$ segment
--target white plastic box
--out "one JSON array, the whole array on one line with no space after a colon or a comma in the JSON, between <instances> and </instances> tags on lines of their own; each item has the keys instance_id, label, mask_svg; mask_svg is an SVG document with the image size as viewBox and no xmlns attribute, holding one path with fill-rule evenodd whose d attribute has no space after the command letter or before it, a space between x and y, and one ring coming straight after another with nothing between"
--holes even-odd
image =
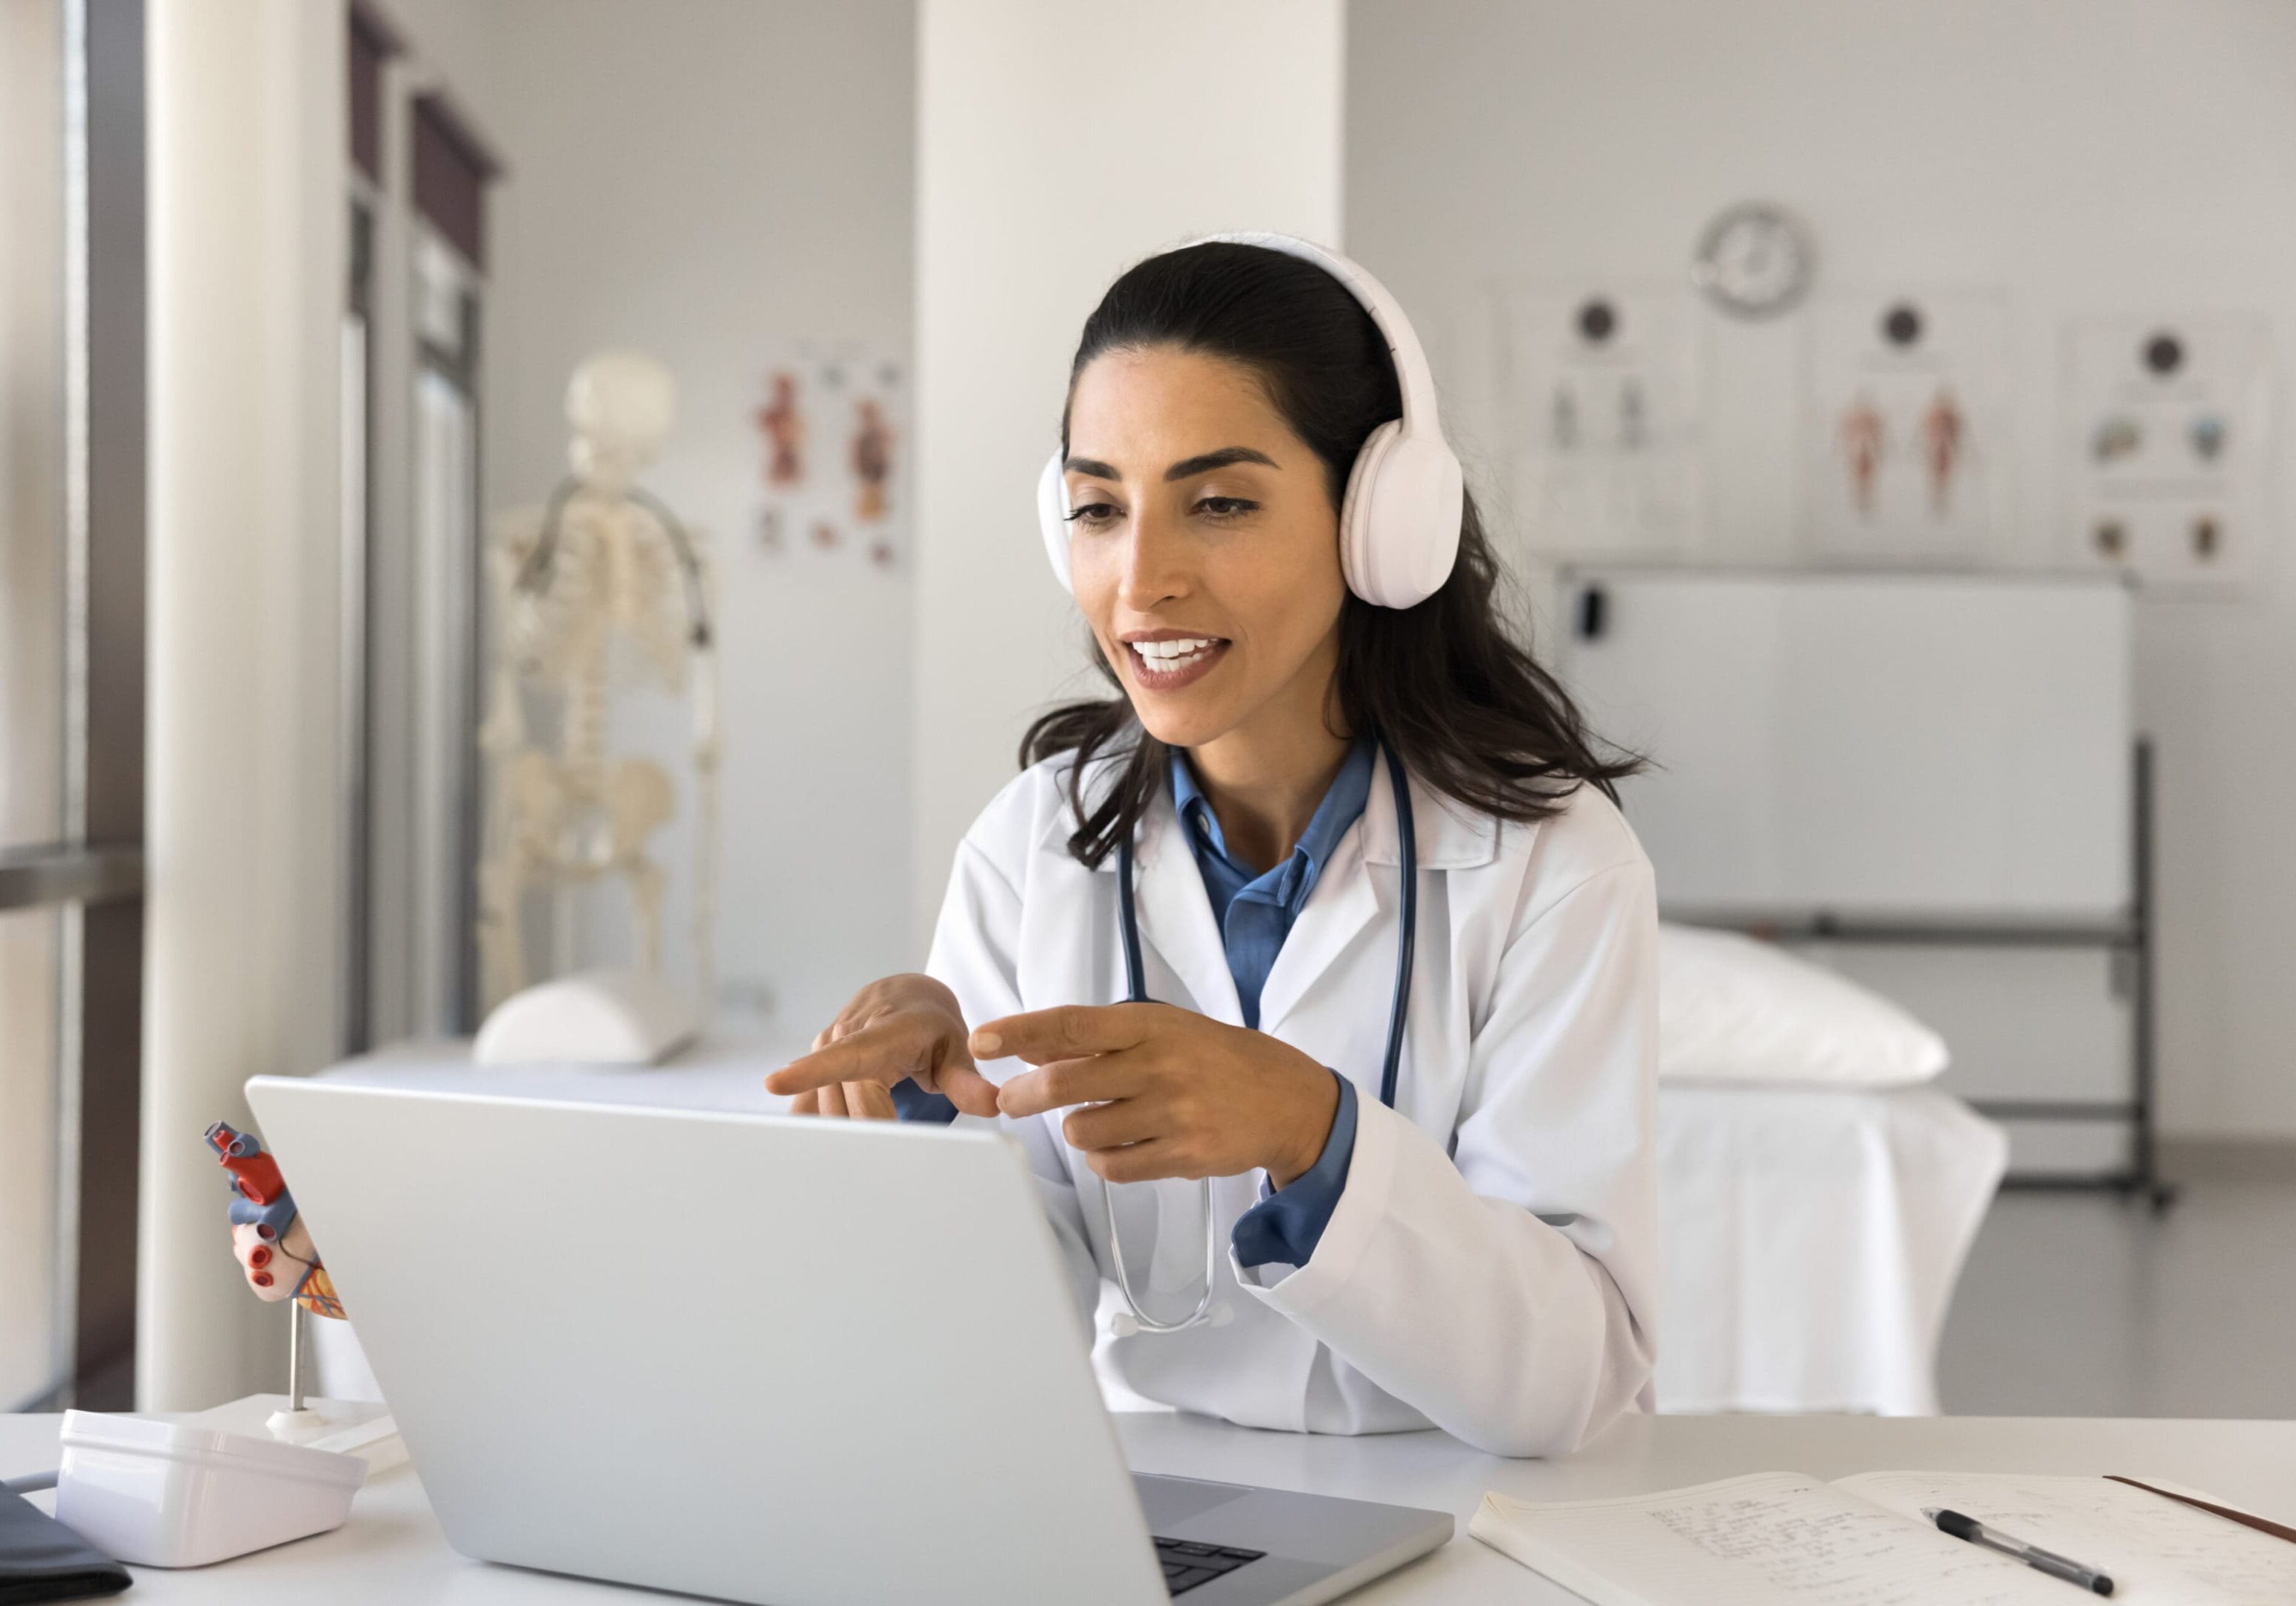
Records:
<instances>
[{"instance_id":1,"label":"white plastic box","mask_svg":"<svg viewBox=\"0 0 2296 1606\"><path fill-rule=\"evenodd\" d=\"M61 1437L62 1458L55 1499L55 1517L94 1547L127 1564L171 1568L201 1566L334 1528L345 1521L369 1466L361 1457L152 1418L72 1411L66 1413Z\"/></svg>"}]
</instances>

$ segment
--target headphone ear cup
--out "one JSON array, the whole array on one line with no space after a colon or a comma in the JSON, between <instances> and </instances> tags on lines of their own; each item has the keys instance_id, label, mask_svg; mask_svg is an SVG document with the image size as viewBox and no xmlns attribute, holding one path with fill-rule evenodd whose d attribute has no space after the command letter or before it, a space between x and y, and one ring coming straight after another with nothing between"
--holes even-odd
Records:
<instances>
[{"instance_id":1,"label":"headphone ear cup","mask_svg":"<svg viewBox=\"0 0 2296 1606\"><path fill-rule=\"evenodd\" d=\"M1405 434L1401 421L1390 421L1372 431L1353 466L1341 512L1342 571L1351 593L1374 605L1398 609L1412 607L1431 596L1447 581L1456 561L1464 507L1464 475L1456 457L1441 439Z\"/></svg>"},{"instance_id":2,"label":"headphone ear cup","mask_svg":"<svg viewBox=\"0 0 2296 1606\"><path fill-rule=\"evenodd\" d=\"M1047 461L1037 485L1037 507L1041 531L1046 554L1062 588L1073 593L1069 561L1070 529L1068 520L1069 508L1061 455L1056 449Z\"/></svg>"},{"instance_id":3,"label":"headphone ear cup","mask_svg":"<svg viewBox=\"0 0 2296 1606\"><path fill-rule=\"evenodd\" d=\"M1372 543L1372 505L1381 463L1401 432L1400 421L1391 421L1379 425L1365 441L1351 468L1341 512L1340 532L1343 577L1350 592L1365 601L1378 603Z\"/></svg>"}]
</instances>

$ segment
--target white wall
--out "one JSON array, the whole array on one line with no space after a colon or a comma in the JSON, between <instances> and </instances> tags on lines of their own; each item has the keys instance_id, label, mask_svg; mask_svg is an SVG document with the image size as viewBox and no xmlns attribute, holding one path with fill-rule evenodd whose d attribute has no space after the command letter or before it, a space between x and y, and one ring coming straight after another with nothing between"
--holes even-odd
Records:
<instances>
[{"instance_id":1,"label":"white wall","mask_svg":"<svg viewBox=\"0 0 2296 1606\"><path fill-rule=\"evenodd\" d=\"M910 315L914 12L903 0L829 5L719 0L490 0L481 13L494 58L510 65L487 112L510 165L497 208L489 509L538 504L565 471L564 382L578 360L603 345L634 345L667 361L679 383L679 423L648 484L710 541L720 586L724 823L717 927L721 997L762 986L776 1000L774 1028L808 1037L865 979L907 965L911 571L803 552L775 558L759 548L754 530L764 461L752 421L768 368L798 337L854 337L906 363ZM683 971L690 893L688 716L666 700L652 704L632 738L661 753L681 778L681 821L660 850L672 878L665 956ZM593 935L615 946L623 929L618 905L601 905ZM843 449L821 419L811 448Z\"/></svg>"},{"instance_id":2,"label":"white wall","mask_svg":"<svg viewBox=\"0 0 2296 1606\"><path fill-rule=\"evenodd\" d=\"M1492 285L1586 277L1665 283L1685 271L1698 229L1725 204L1755 196L1784 201L1808 217L1821 243L1821 286L2000 285L2013 297L2020 555L2038 563L2054 552L2057 333L2067 315L2181 307L2258 308L2274 320L2281 372L2277 547L2291 517L2288 363L2296 331L2296 8L2250 0L1936 0L1921 6L1846 6L1822 0L1357 0L1349 8L1348 211L1351 248L1428 324L1470 452L1499 444L1487 365ZM2161 764L2163 1118L2177 1133L2296 1135L2296 1080L2284 1072L2296 1016L2285 956L2296 950L2296 857L2284 845L2296 808L2296 751L2285 711L2296 689L2296 565L2273 549L2242 602L2143 601L2136 665L2139 720L2157 739ZM1790 327L1716 323L1710 351L1711 556L1783 558L1793 533L1797 355Z\"/></svg>"},{"instance_id":3,"label":"white wall","mask_svg":"<svg viewBox=\"0 0 2296 1606\"><path fill-rule=\"evenodd\" d=\"M1062 694L1106 694L1086 665L1084 628L1046 567L1034 518L1034 486L1056 435L1068 366L1083 321L1111 279L1150 249L1195 233L1245 227L1288 231L1330 242L1339 235L1342 19L1337 0L1268 0L1244 7L1213 0L1172 0L1150 11L1109 0L923 0L919 8L916 320L919 372L918 551L914 707L914 913L919 961L957 839L1013 770L1017 742L1031 714Z\"/></svg>"},{"instance_id":4,"label":"white wall","mask_svg":"<svg viewBox=\"0 0 2296 1606\"><path fill-rule=\"evenodd\" d=\"M490 19L490 6L464 0L365 0L400 35L397 65L425 87L439 87L454 100L459 113L476 121L480 133L491 136L494 131L488 117L515 58L505 58Z\"/></svg>"}]
</instances>

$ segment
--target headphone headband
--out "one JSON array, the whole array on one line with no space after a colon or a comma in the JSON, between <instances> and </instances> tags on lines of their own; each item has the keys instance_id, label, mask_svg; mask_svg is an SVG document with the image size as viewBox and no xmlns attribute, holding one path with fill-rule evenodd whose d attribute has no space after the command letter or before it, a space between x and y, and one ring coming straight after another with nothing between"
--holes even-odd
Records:
<instances>
[{"instance_id":1,"label":"headphone headband","mask_svg":"<svg viewBox=\"0 0 2296 1606\"><path fill-rule=\"evenodd\" d=\"M1347 288L1374 322L1387 345L1398 380L1405 433L1442 438L1431 367L1414 330L1398 301L1374 276L1350 259L1305 239L1271 232L1237 232L1206 235L1168 249L1160 255L1205 244L1229 243L1248 245L1275 251L1319 266Z\"/></svg>"},{"instance_id":2,"label":"headphone headband","mask_svg":"<svg viewBox=\"0 0 2296 1606\"><path fill-rule=\"evenodd\" d=\"M1431 370L1411 323L1390 292L1360 266L1328 249L1287 234L1247 232L1207 235L1165 249L1159 256L1203 244L1234 243L1275 251L1314 265L1334 277L1367 312L1386 344L1398 381L1403 416L1376 427L1359 448L1339 512L1342 572L1351 593L1374 605L1408 609L1440 589L1456 560L1464 500L1462 467L1440 431ZM1068 502L1062 453L1056 446L1038 480L1039 523L1048 559L1063 586L1070 589Z\"/></svg>"}]
</instances>

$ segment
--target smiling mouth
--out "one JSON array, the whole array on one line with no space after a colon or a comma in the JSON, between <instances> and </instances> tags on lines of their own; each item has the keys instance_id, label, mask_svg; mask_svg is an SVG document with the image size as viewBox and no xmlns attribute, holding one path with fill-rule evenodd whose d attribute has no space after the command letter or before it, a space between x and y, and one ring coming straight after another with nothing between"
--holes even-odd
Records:
<instances>
[{"instance_id":1,"label":"smiling mouth","mask_svg":"<svg viewBox=\"0 0 2296 1606\"><path fill-rule=\"evenodd\" d=\"M1177 689L1196 679L1217 661L1230 643L1226 639L1207 636L1125 643L1135 677L1147 688L1159 691Z\"/></svg>"}]
</instances>

